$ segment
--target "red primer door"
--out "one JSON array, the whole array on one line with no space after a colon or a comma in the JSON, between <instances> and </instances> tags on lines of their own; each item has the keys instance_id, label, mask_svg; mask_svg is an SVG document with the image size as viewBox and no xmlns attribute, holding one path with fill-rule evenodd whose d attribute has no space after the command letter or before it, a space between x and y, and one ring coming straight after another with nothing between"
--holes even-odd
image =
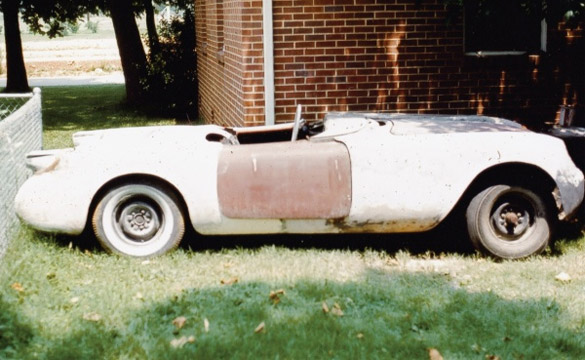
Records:
<instances>
[{"instance_id":1,"label":"red primer door","mask_svg":"<svg viewBox=\"0 0 585 360\"><path fill-rule=\"evenodd\" d=\"M334 219L348 216L351 204L351 171L349 154L345 145L333 141L312 143L306 140L259 144L225 146L220 156L218 171L218 192L220 208L224 216L232 218L264 219Z\"/></svg>"}]
</instances>

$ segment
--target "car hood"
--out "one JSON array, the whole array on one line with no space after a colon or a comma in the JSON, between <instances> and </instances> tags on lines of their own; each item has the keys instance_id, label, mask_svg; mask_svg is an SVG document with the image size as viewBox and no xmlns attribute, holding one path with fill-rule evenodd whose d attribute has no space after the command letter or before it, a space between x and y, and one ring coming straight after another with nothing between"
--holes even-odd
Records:
<instances>
[{"instance_id":1,"label":"car hood","mask_svg":"<svg viewBox=\"0 0 585 360\"><path fill-rule=\"evenodd\" d=\"M174 125L170 126L161 126L139 127L118 128L76 132L73 136L73 144L76 149L80 148L100 146L115 147L122 146L127 147L144 145L146 143L179 142L183 140L190 143L200 140L204 140L210 134L217 134L223 136L232 136L221 127L213 125L190 126L188 125Z\"/></svg>"}]
</instances>

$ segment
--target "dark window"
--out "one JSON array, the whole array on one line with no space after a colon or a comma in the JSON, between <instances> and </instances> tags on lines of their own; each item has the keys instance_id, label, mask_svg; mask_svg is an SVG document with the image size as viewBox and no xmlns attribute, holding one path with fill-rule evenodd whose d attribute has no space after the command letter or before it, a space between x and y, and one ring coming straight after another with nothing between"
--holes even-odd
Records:
<instances>
[{"instance_id":1,"label":"dark window","mask_svg":"<svg viewBox=\"0 0 585 360\"><path fill-rule=\"evenodd\" d=\"M542 30L546 35L546 27L542 21L542 10L535 1L517 0L467 0L465 4L465 46L466 52L525 52L534 53L545 49L546 38L541 38Z\"/></svg>"}]
</instances>

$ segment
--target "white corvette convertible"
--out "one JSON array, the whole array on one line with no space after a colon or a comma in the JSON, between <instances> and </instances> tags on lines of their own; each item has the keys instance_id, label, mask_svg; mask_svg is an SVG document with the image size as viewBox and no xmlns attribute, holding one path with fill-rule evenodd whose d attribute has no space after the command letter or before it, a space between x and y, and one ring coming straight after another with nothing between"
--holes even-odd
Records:
<instances>
[{"instance_id":1,"label":"white corvette convertible","mask_svg":"<svg viewBox=\"0 0 585 360\"><path fill-rule=\"evenodd\" d=\"M16 198L16 212L23 221L38 230L76 235L91 225L100 244L109 252L139 257L161 255L177 247L188 225L199 233L208 235L229 234L383 232L419 232L432 229L444 220L456 206L466 209L460 225L466 225L472 244L485 254L500 258L520 258L539 253L548 245L555 221L571 219L584 197L584 175L572 162L562 141L547 135L533 133L510 121L490 117L349 113L329 113L321 123L305 125L298 108L294 123L259 128L226 128L213 125L128 128L80 132L73 136L74 148L33 152L27 156L27 164L35 173L21 188Z\"/></svg>"}]
</instances>

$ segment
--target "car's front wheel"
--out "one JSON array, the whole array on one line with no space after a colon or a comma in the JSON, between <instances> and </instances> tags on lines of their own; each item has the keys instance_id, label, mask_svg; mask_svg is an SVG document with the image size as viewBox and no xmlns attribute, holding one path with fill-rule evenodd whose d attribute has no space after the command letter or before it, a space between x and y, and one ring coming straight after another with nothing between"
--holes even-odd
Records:
<instances>
[{"instance_id":1,"label":"car's front wheel","mask_svg":"<svg viewBox=\"0 0 585 360\"><path fill-rule=\"evenodd\" d=\"M104 195L98 203L93 214L92 223L95 234L99 242L106 251L114 253L136 257L150 257L163 254L176 248L184 235L185 227L184 220L179 201L173 193L166 188L151 184L125 184L111 189Z\"/></svg>"},{"instance_id":2,"label":"car's front wheel","mask_svg":"<svg viewBox=\"0 0 585 360\"><path fill-rule=\"evenodd\" d=\"M506 185L495 185L483 190L473 198L468 207L466 213L467 225L470 239L475 248L487 255L503 259L517 259L540 253L547 247L551 236L552 223L546 203L540 195L526 188Z\"/></svg>"}]
</instances>

